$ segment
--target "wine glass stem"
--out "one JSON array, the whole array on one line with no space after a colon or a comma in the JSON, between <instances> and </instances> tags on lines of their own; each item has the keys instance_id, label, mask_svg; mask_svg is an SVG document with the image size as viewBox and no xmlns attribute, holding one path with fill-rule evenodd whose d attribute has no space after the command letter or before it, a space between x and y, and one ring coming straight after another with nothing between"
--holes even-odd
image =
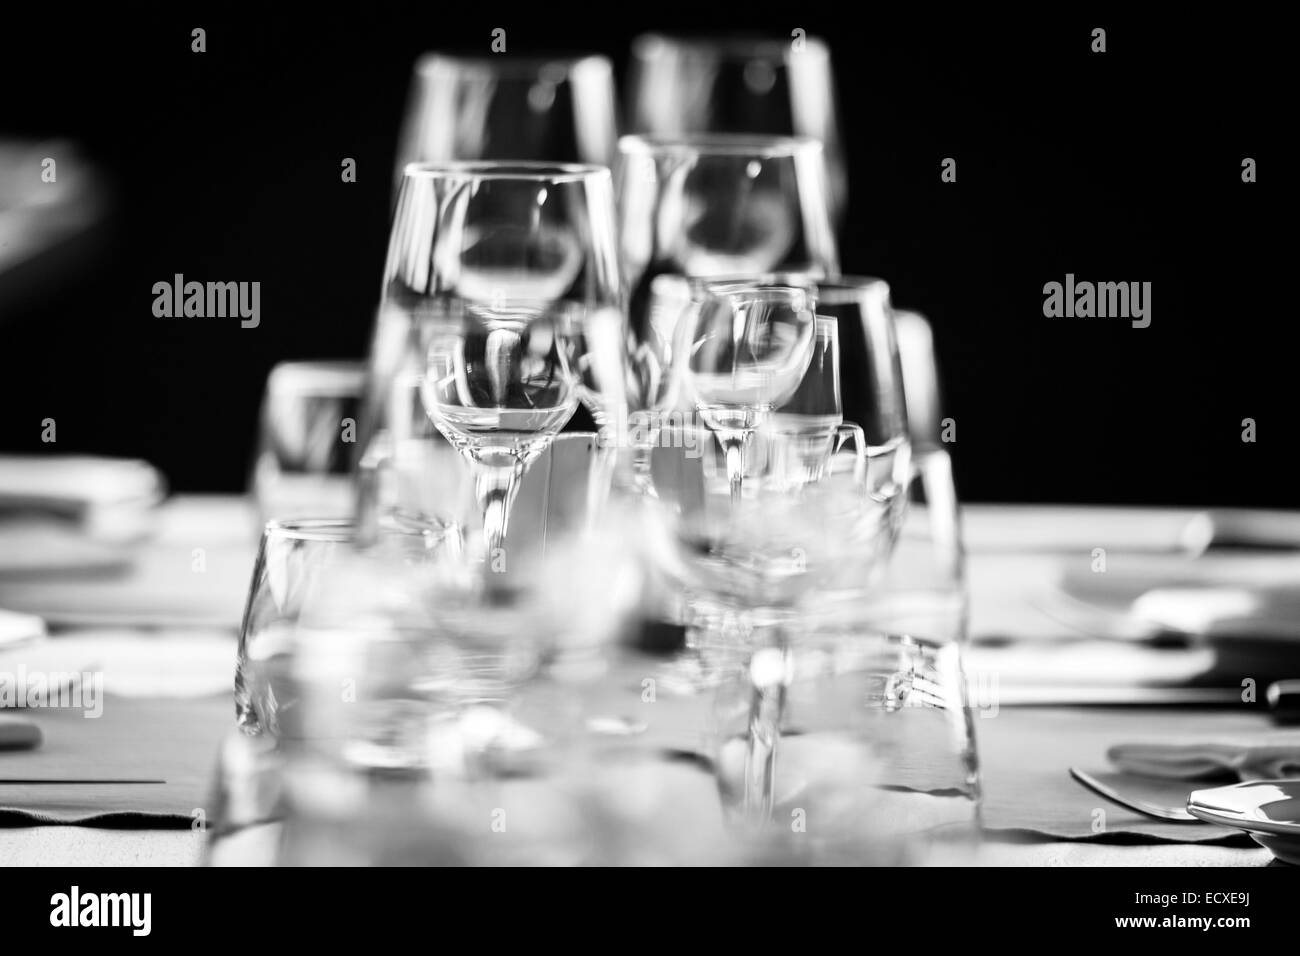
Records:
<instances>
[{"instance_id":1,"label":"wine glass stem","mask_svg":"<svg viewBox=\"0 0 1300 956\"><path fill-rule=\"evenodd\" d=\"M476 497L483 515L484 542L487 548L489 562L503 555L510 514L524 470L524 462L516 458L511 464L493 464L476 461L473 466Z\"/></svg>"},{"instance_id":2,"label":"wine glass stem","mask_svg":"<svg viewBox=\"0 0 1300 956\"><path fill-rule=\"evenodd\" d=\"M634 443L632 466L634 483L637 491L650 497L657 497L652 476L653 456L654 449L658 442L659 429L646 429L646 434L639 436Z\"/></svg>"},{"instance_id":3,"label":"wine glass stem","mask_svg":"<svg viewBox=\"0 0 1300 956\"><path fill-rule=\"evenodd\" d=\"M606 440L602 434L589 464L586 503L586 531L593 531L598 525L601 515L605 512L618 463L618 447L613 443Z\"/></svg>"},{"instance_id":4,"label":"wine glass stem","mask_svg":"<svg viewBox=\"0 0 1300 956\"><path fill-rule=\"evenodd\" d=\"M745 763L743 805L745 821L760 828L770 822L774 811L777 751L786 698L786 683L783 677L773 680L760 679L751 672L751 693L747 749ZM787 670L789 650L779 633L777 646L760 649L757 653L779 657L780 664L778 668L766 667L760 670L784 674Z\"/></svg>"},{"instance_id":5,"label":"wine glass stem","mask_svg":"<svg viewBox=\"0 0 1300 956\"><path fill-rule=\"evenodd\" d=\"M727 431L719 436L725 452L732 504L739 504L742 499L742 487L743 483L745 450L751 432L747 430Z\"/></svg>"}]
</instances>

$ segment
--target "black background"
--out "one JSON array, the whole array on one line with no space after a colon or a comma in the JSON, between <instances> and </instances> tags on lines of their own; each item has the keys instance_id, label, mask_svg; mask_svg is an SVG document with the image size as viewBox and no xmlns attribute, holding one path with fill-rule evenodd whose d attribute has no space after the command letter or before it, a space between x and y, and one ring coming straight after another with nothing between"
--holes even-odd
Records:
<instances>
[{"instance_id":1,"label":"black background","mask_svg":"<svg viewBox=\"0 0 1300 956\"><path fill-rule=\"evenodd\" d=\"M630 39L646 29L711 33L735 29L787 37L798 27L831 43L850 170L850 208L840 247L844 271L887 277L897 304L928 314L935 328L960 489L966 499L1294 506L1299 503L1291 462L1291 325L1281 253L1292 229L1278 190L1288 172L1273 143L1295 120L1280 91L1284 28L1251 6L1196 18L1105 12L951 14L929 6L892 16L860 4L746 5L732 9L548 2L521 10L494 0L491 4L345 5L329 11L128 6L89 15L48 5L6 9L0 24L0 135L68 136L80 142L112 180L112 211L97 231L48 262L27 268L23 290L0 299L0 449L51 452L40 440L42 418L57 419L58 449L145 457L161 467L177 490L240 490L247 476L261 389L270 366L289 357L361 357L367 343L385 249L393 149L413 59L427 49L488 53L493 27L507 29L508 55L591 49L611 55L622 78ZM1080 279L1153 282L1151 327L1139 330L1122 320L1052 320L1042 317L1042 286L1073 271ZM243 330L237 320L153 318L151 286L179 272L195 279L262 282L261 327ZM958 183L940 182L941 158L958 159ZM1260 182L1242 184L1241 159L1257 158ZM340 182L341 158L357 158L358 183ZM1107 28L1108 52L1090 53L1091 29ZM190 52L192 27L206 28L208 53ZM1244 417L1258 421L1258 442L1240 441Z\"/></svg>"}]
</instances>

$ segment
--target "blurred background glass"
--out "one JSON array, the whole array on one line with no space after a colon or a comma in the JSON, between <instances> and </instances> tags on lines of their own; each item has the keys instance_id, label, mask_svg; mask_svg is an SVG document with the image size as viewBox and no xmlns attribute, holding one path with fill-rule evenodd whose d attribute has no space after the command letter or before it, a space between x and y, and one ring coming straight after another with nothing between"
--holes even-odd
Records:
<instances>
[{"instance_id":1,"label":"blurred background glass","mask_svg":"<svg viewBox=\"0 0 1300 956\"><path fill-rule=\"evenodd\" d=\"M895 310L894 314L901 370L905 384L908 431L914 448L920 450L938 446L942 443L943 423L941 411L941 395L932 327L926 317L914 311Z\"/></svg>"},{"instance_id":2,"label":"blurred background glass","mask_svg":"<svg viewBox=\"0 0 1300 956\"><path fill-rule=\"evenodd\" d=\"M918 459L904 525L891 561L874 563L869 574L860 576L855 593L827 593L806 604L798 638L782 653L763 648L719 690L714 712L717 771L724 803L738 820L749 822L750 852L757 859L818 863L889 864L961 860L976 838L980 792L975 742L962 665L966 618L966 595L958 513L946 453L938 450ZM780 733L768 733L772 754L771 802L757 827L744 787L752 768L753 740L760 730L755 701L777 697Z\"/></svg>"},{"instance_id":3,"label":"blurred background glass","mask_svg":"<svg viewBox=\"0 0 1300 956\"><path fill-rule=\"evenodd\" d=\"M261 524L269 520L302 517L350 516L352 508L350 473L355 463L364 372L362 363L334 361L324 362L293 361L278 364L268 376L259 425L258 447L252 473L252 491Z\"/></svg>"},{"instance_id":4,"label":"blurred background glass","mask_svg":"<svg viewBox=\"0 0 1300 956\"><path fill-rule=\"evenodd\" d=\"M628 294L629 411L644 423L634 434L637 471L643 476L658 420L666 413L690 407L694 399L680 392L681 364L677 353L689 333L680 328L693 303L698 304L704 281L786 272L814 278L838 273L838 257L827 214L819 143L812 140L764 136L690 135L679 137L625 137L621 140L618 176L621 263Z\"/></svg>"},{"instance_id":5,"label":"blurred background glass","mask_svg":"<svg viewBox=\"0 0 1300 956\"><path fill-rule=\"evenodd\" d=\"M869 444L873 494L896 498L909 483L911 448L907 416L911 382L904 379L900 345L888 284L879 279L846 276L817 281L818 314L836 319L839 354L839 381L843 406L853 410ZM933 363L933 355L927 351L921 358ZM932 381L934 373L931 367L928 378Z\"/></svg>"},{"instance_id":6,"label":"blurred background glass","mask_svg":"<svg viewBox=\"0 0 1300 956\"><path fill-rule=\"evenodd\" d=\"M417 60L398 141L396 173L397 185L408 162L445 162L463 160L521 160L612 164L617 136L616 98L612 65L606 57L594 55L571 57L531 57L508 54L478 57L431 53Z\"/></svg>"},{"instance_id":7,"label":"blurred background glass","mask_svg":"<svg viewBox=\"0 0 1300 956\"><path fill-rule=\"evenodd\" d=\"M644 34L633 41L629 66L628 101L628 132L672 137L684 134L723 133L807 136L823 143L828 205L833 222L841 221L845 211L847 181L829 48L818 38L804 36L802 30L784 40L737 36L691 37Z\"/></svg>"}]
</instances>

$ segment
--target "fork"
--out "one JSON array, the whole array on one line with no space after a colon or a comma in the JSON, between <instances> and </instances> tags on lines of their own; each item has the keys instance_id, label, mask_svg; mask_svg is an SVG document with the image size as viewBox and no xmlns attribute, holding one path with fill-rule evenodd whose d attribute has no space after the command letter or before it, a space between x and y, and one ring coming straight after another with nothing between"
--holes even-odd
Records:
<instances>
[{"instance_id":1,"label":"fork","mask_svg":"<svg viewBox=\"0 0 1300 956\"><path fill-rule=\"evenodd\" d=\"M1129 798L1076 767L1071 767L1068 772L1080 784L1111 802L1140 814L1164 821L1183 823L1204 823L1184 808L1163 806L1146 801Z\"/></svg>"}]
</instances>

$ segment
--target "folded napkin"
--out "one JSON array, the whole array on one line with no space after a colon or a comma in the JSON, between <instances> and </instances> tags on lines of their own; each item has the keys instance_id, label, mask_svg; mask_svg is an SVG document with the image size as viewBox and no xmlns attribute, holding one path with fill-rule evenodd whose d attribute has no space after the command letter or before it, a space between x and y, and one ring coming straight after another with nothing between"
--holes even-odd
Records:
<instances>
[{"instance_id":1,"label":"folded napkin","mask_svg":"<svg viewBox=\"0 0 1300 956\"><path fill-rule=\"evenodd\" d=\"M1184 779L1197 779L1221 776L1233 776L1241 780L1251 780L1300 776L1300 732L1280 732L1266 735L1249 743L1242 741L1223 741L1186 744L1166 743L1138 743L1116 745L1106 752L1111 763L1124 772L1153 777Z\"/></svg>"},{"instance_id":2,"label":"folded napkin","mask_svg":"<svg viewBox=\"0 0 1300 956\"><path fill-rule=\"evenodd\" d=\"M1114 741L1134 737L1136 731L1154 742L1172 746L1198 737L1256 739L1271 732L1263 703L1232 710L1097 708L1002 708L993 717L974 719L984 797L982 811L985 830L1012 836L1114 843L1218 843L1249 846L1248 836L1219 827L1182 824L1151 819L1108 802L1071 779L1068 769L1074 765L1090 771L1126 794L1167 806L1183 805L1194 785L1183 779L1143 778L1094 770L1105 766L1107 753ZM920 751L909 759L928 759Z\"/></svg>"},{"instance_id":3,"label":"folded napkin","mask_svg":"<svg viewBox=\"0 0 1300 956\"><path fill-rule=\"evenodd\" d=\"M0 649L45 636L46 630L44 621L37 616L0 610Z\"/></svg>"},{"instance_id":4,"label":"folded napkin","mask_svg":"<svg viewBox=\"0 0 1300 956\"><path fill-rule=\"evenodd\" d=\"M195 536L173 541L156 540L136 550L130 566L117 572L7 576L0 573L0 606L42 617L51 627L117 626L225 628L238 629L255 556L255 544L223 544L219 536Z\"/></svg>"},{"instance_id":5,"label":"folded napkin","mask_svg":"<svg viewBox=\"0 0 1300 956\"><path fill-rule=\"evenodd\" d=\"M190 827L200 809L210 821L218 810L210 804L211 773L218 742L235 724L231 695L236 643L230 632L174 631L141 632L98 628L0 648L0 713L35 724L44 740L37 749L0 752L0 826L91 822L99 826ZM31 706L34 685L38 706Z\"/></svg>"},{"instance_id":6,"label":"folded napkin","mask_svg":"<svg viewBox=\"0 0 1300 956\"><path fill-rule=\"evenodd\" d=\"M165 493L161 474L143 461L82 456L26 456L0 455L0 578L40 579L53 573L101 574L126 571L134 556L130 546L154 532L157 506Z\"/></svg>"},{"instance_id":7,"label":"folded napkin","mask_svg":"<svg viewBox=\"0 0 1300 956\"><path fill-rule=\"evenodd\" d=\"M1300 640L1300 598L1295 585L1300 579L1300 551L1243 551L1208 554L1197 558L1166 555L1108 554L1104 571L1094 570L1094 563L1076 561L1061 570L1054 597L1066 599L1067 618L1088 630L1101 630L1109 636L1130 636L1140 639L1162 629L1215 638L1241 635Z\"/></svg>"},{"instance_id":8,"label":"folded napkin","mask_svg":"<svg viewBox=\"0 0 1300 956\"><path fill-rule=\"evenodd\" d=\"M0 826L27 826L47 824L87 824L104 827L191 828L197 819L212 820L216 809L211 804L212 769L220 740L233 724L233 706L229 694L199 698L163 700L107 697L99 719L84 719L80 711L63 708L34 710L25 715L38 724L45 739L38 749L0 753Z\"/></svg>"},{"instance_id":9,"label":"folded napkin","mask_svg":"<svg viewBox=\"0 0 1300 956\"><path fill-rule=\"evenodd\" d=\"M32 641L13 647L0 646L0 692L15 681L28 686L36 675L60 675L69 687L90 680L93 694L141 698L178 698L230 694L236 662L236 643L233 634L224 631L184 630L135 631L120 629L99 628L71 631L50 639ZM15 706L24 707L24 700L18 699Z\"/></svg>"},{"instance_id":10,"label":"folded napkin","mask_svg":"<svg viewBox=\"0 0 1300 956\"><path fill-rule=\"evenodd\" d=\"M0 581L13 580L20 586L54 575L64 576L108 575L124 573L129 569L134 556L133 548L88 537L75 522L66 518L36 513L0 515Z\"/></svg>"}]
</instances>

